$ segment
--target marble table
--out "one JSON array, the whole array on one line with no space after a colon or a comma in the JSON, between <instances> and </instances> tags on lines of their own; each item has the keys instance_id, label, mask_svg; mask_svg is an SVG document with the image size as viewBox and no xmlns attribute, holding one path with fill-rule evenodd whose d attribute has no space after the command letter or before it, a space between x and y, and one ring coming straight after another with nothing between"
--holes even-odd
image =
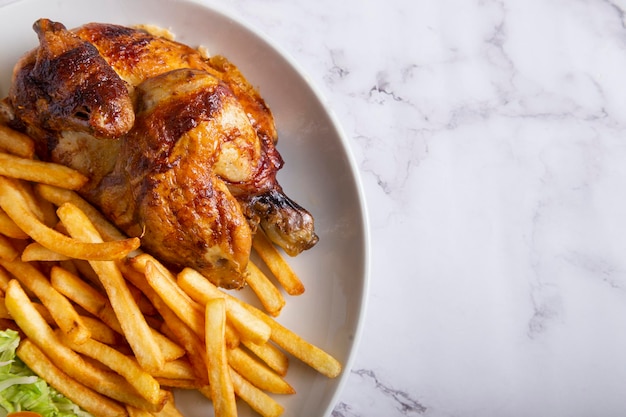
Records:
<instances>
[{"instance_id":1,"label":"marble table","mask_svg":"<svg viewBox=\"0 0 626 417\"><path fill-rule=\"evenodd\" d=\"M338 417L419 416L626 416L626 155L626 2L606 0L384 0L232 0L219 2L275 42L299 63L326 98L346 133L359 168L369 211L373 254L367 317L353 368L331 416Z\"/></svg>"}]
</instances>

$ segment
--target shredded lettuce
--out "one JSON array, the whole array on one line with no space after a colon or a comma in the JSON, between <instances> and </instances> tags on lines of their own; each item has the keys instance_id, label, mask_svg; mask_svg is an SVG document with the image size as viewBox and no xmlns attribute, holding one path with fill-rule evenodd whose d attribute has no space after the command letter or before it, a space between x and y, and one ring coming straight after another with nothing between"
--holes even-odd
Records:
<instances>
[{"instance_id":1,"label":"shredded lettuce","mask_svg":"<svg viewBox=\"0 0 626 417\"><path fill-rule=\"evenodd\" d=\"M92 415L84 411L45 382L31 371L15 354L20 341L19 334L11 329L0 331L0 417L6 417L8 413L20 411L32 411L40 414L44 417L68 417L72 416L89 417Z\"/></svg>"}]
</instances>

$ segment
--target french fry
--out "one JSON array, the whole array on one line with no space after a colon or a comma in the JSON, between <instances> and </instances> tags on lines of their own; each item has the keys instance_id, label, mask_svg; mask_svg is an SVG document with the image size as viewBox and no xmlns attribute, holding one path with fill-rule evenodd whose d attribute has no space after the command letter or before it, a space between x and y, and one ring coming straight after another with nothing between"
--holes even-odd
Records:
<instances>
[{"instance_id":1,"label":"french fry","mask_svg":"<svg viewBox=\"0 0 626 417\"><path fill-rule=\"evenodd\" d=\"M118 337L116 332L110 327L100 320L94 317L90 316L80 315L81 318L84 324L91 334L91 338L102 343L109 345L114 345L120 342L120 338Z\"/></svg>"},{"instance_id":2,"label":"french fry","mask_svg":"<svg viewBox=\"0 0 626 417\"><path fill-rule=\"evenodd\" d=\"M64 269L57 266L53 266L50 273L52 286L75 303L93 315L99 318L104 323L120 335L124 334L122 327L109 301L105 296L75 275ZM150 328L151 331L163 355L165 361L174 360L183 356L186 352L183 348L161 334L157 330Z\"/></svg>"},{"instance_id":3,"label":"french fry","mask_svg":"<svg viewBox=\"0 0 626 417\"><path fill-rule=\"evenodd\" d=\"M21 259L23 262L42 261L62 261L72 259L65 255L60 254L57 252L45 247L37 242L34 242L25 247L21 255Z\"/></svg>"},{"instance_id":4,"label":"french fry","mask_svg":"<svg viewBox=\"0 0 626 417\"><path fill-rule=\"evenodd\" d=\"M60 369L33 343L28 339L21 341L16 353L19 358L32 370L57 390L84 410L100 417L120 417L126 415L125 410L120 404L86 387L67 375Z\"/></svg>"},{"instance_id":5,"label":"french fry","mask_svg":"<svg viewBox=\"0 0 626 417\"><path fill-rule=\"evenodd\" d=\"M264 262L277 280L289 295L300 295L305 291L305 287L297 275L285 260L278 250L260 228L254 235L252 245L256 252Z\"/></svg>"},{"instance_id":6,"label":"french fry","mask_svg":"<svg viewBox=\"0 0 626 417\"><path fill-rule=\"evenodd\" d=\"M265 313L258 309L238 299L233 298L245 308L268 325L269 325L272 331L270 337L275 343L319 372L329 377L336 377L341 371L341 364L333 357L318 347L306 341L291 330L287 329ZM198 280L194 283L194 272L184 270L179 276L180 285L184 288L191 287L197 284Z\"/></svg>"},{"instance_id":7,"label":"french fry","mask_svg":"<svg viewBox=\"0 0 626 417\"><path fill-rule=\"evenodd\" d=\"M75 170L62 165L58 164L23 158L2 152L0 152L0 174L8 177L69 188L70 189L78 189L87 183L88 178L79 172Z\"/></svg>"},{"instance_id":8,"label":"french fry","mask_svg":"<svg viewBox=\"0 0 626 417\"><path fill-rule=\"evenodd\" d=\"M256 344L248 340L242 340L242 344L252 352L267 365L277 373L282 376L286 376L289 366L289 360L287 355L272 343Z\"/></svg>"},{"instance_id":9,"label":"french fry","mask_svg":"<svg viewBox=\"0 0 626 417\"><path fill-rule=\"evenodd\" d=\"M11 276L4 268L0 266L0 291L5 292L9 282L12 278Z\"/></svg>"},{"instance_id":10,"label":"french fry","mask_svg":"<svg viewBox=\"0 0 626 417\"><path fill-rule=\"evenodd\" d=\"M281 377L269 368L252 357L247 352L240 348L227 350L228 361L231 367L254 385L265 391L276 394L294 394L296 390Z\"/></svg>"},{"instance_id":11,"label":"french fry","mask_svg":"<svg viewBox=\"0 0 626 417\"><path fill-rule=\"evenodd\" d=\"M130 260L133 267L138 271L144 274L146 273L146 266L148 262L152 263L152 267L156 268L156 272L160 273L165 278L169 279L171 282L175 282L176 278L172 272L160 262L155 258L151 255L143 253L134 257ZM181 291L175 288L172 288L172 290Z\"/></svg>"},{"instance_id":12,"label":"french fry","mask_svg":"<svg viewBox=\"0 0 626 417\"><path fill-rule=\"evenodd\" d=\"M165 403L161 411L150 413L143 410L138 409L134 407L127 406L127 409L129 417L183 417L179 410L177 409L173 400L173 399Z\"/></svg>"},{"instance_id":13,"label":"french fry","mask_svg":"<svg viewBox=\"0 0 626 417\"><path fill-rule=\"evenodd\" d=\"M18 239L28 239L29 235L22 230L15 223L4 211L5 210L0 209L0 234L4 235L11 238Z\"/></svg>"},{"instance_id":14,"label":"french fry","mask_svg":"<svg viewBox=\"0 0 626 417\"><path fill-rule=\"evenodd\" d=\"M152 414L156 417L183 417L179 410L177 409L173 398L170 401L166 402L164 406L160 411L154 413Z\"/></svg>"},{"instance_id":15,"label":"french fry","mask_svg":"<svg viewBox=\"0 0 626 417\"><path fill-rule=\"evenodd\" d=\"M154 414L145 410L139 409L135 407L127 405L126 404L126 409L128 416L129 417L154 417Z\"/></svg>"},{"instance_id":16,"label":"french fry","mask_svg":"<svg viewBox=\"0 0 626 417\"><path fill-rule=\"evenodd\" d=\"M203 307L181 289L176 282L176 278L173 273L151 256L146 254L142 254L131 259L130 262L136 270L144 273L150 284L157 292L180 318L192 328L201 339L204 339L203 311ZM226 326L226 333L227 347L232 348L236 347L240 344L240 339L238 334L229 321ZM193 312L194 308L197 312Z\"/></svg>"},{"instance_id":17,"label":"french fry","mask_svg":"<svg viewBox=\"0 0 626 417\"><path fill-rule=\"evenodd\" d=\"M34 156L34 141L28 136L12 129L5 125L0 123L0 148L7 150L10 153L19 157L32 159Z\"/></svg>"},{"instance_id":18,"label":"french fry","mask_svg":"<svg viewBox=\"0 0 626 417\"><path fill-rule=\"evenodd\" d=\"M248 274L246 280L249 286L257 296L267 313L275 317L279 315L285 304L285 299L275 286L269 279L254 263L250 261L247 266L247 270Z\"/></svg>"},{"instance_id":19,"label":"french fry","mask_svg":"<svg viewBox=\"0 0 626 417\"><path fill-rule=\"evenodd\" d=\"M171 361L167 361L164 367L156 372L152 373L153 376L162 378L184 380L195 380L195 373L193 368L188 360L182 359Z\"/></svg>"},{"instance_id":20,"label":"french fry","mask_svg":"<svg viewBox=\"0 0 626 417\"><path fill-rule=\"evenodd\" d=\"M205 337L205 331L203 315L200 311L200 306L186 294L178 288L175 281L170 280L167 276L159 271L153 262L149 261L145 267L145 276L149 284L173 312L186 324L202 339Z\"/></svg>"},{"instance_id":21,"label":"french fry","mask_svg":"<svg viewBox=\"0 0 626 417\"><path fill-rule=\"evenodd\" d=\"M100 289L104 294L104 289L100 281L98 276L91 266L88 261L79 259L72 259L72 265L77 271L76 275L80 276L96 288Z\"/></svg>"},{"instance_id":22,"label":"french fry","mask_svg":"<svg viewBox=\"0 0 626 417\"><path fill-rule=\"evenodd\" d=\"M42 222L47 226L51 227L53 225L45 222L46 218L44 211L39 205L39 201L33 193L32 187L31 183L25 182L26 181L17 180L0 176L0 177L10 182L12 186L20 195L22 199L33 214Z\"/></svg>"},{"instance_id":23,"label":"french fry","mask_svg":"<svg viewBox=\"0 0 626 417\"><path fill-rule=\"evenodd\" d=\"M208 377L206 351L204 347L203 343L196 333L182 320L178 317L175 313L149 284L144 274L137 271L131 268L124 270L126 278L129 280L142 291L155 307L164 320L169 329L174 335L178 343L184 347L196 378L203 385L208 385Z\"/></svg>"},{"instance_id":24,"label":"french fry","mask_svg":"<svg viewBox=\"0 0 626 417\"><path fill-rule=\"evenodd\" d=\"M19 252L14 248L9 239L2 235L0 235L0 259L7 261L13 261L19 256Z\"/></svg>"},{"instance_id":25,"label":"french fry","mask_svg":"<svg viewBox=\"0 0 626 417\"><path fill-rule=\"evenodd\" d=\"M96 289L72 273L58 266L52 266L50 273L50 282L53 287L72 301L87 311L101 320L115 331L121 334L123 333L121 326L107 298Z\"/></svg>"},{"instance_id":26,"label":"french fry","mask_svg":"<svg viewBox=\"0 0 626 417\"><path fill-rule=\"evenodd\" d=\"M177 388L187 390L194 390L198 389L202 386L197 379L174 379L159 377L155 377L162 387L169 389Z\"/></svg>"},{"instance_id":27,"label":"french fry","mask_svg":"<svg viewBox=\"0 0 626 417\"><path fill-rule=\"evenodd\" d=\"M261 344L266 342L269 338L271 333L270 327L265 323L253 315L239 303L235 301L234 297L220 290L207 279L195 270L190 268L186 268L177 275L177 283L191 298L202 304L206 304L208 300L216 298L222 298L226 300L227 316L229 321L240 335L245 339Z\"/></svg>"},{"instance_id":28,"label":"french fry","mask_svg":"<svg viewBox=\"0 0 626 417\"><path fill-rule=\"evenodd\" d=\"M205 322L206 324L206 335L205 342L207 353L207 357L209 358L208 371L211 394L216 417L232 417L237 416L237 411L233 387L226 353L225 330L226 317L225 302L222 298L209 300L206 304Z\"/></svg>"},{"instance_id":29,"label":"french fry","mask_svg":"<svg viewBox=\"0 0 626 417\"><path fill-rule=\"evenodd\" d=\"M32 212L15 182L0 176L0 205L10 218L25 232L36 241L48 248L73 258L93 260L101 260L120 259L139 247L139 239L135 238L105 243L94 243L82 242L62 234L48 227Z\"/></svg>"},{"instance_id":30,"label":"french fry","mask_svg":"<svg viewBox=\"0 0 626 417\"><path fill-rule=\"evenodd\" d=\"M156 318L156 310L154 307L141 291L135 286L131 282L127 281L127 284L132 295L140 310L147 320L151 321L150 325L154 328L160 327L160 319ZM121 272L123 263L118 263L117 265Z\"/></svg>"},{"instance_id":31,"label":"french fry","mask_svg":"<svg viewBox=\"0 0 626 417\"><path fill-rule=\"evenodd\" d=\"M294 332L288 329L260 310L248 304L242 304L250 311L263 320L271 327L272 331L271 338L276 344L320 373L330 378L336 378L341 372L342 368L341 363L329 354L320 348L310 343Z\"/></svg>"},{"instance_id":32,"label":"french fry","mask_svg":"<svg viewBox=\"0 0 626 417\"><path fill-rule=\"evenodd\" d=\"M235 393L255 410L259 414L264 417L278 417L284 412L284 408L281 405L268 395L256 387L231 368L230 373Z\"/></svg>"},{"instance_id":33,"label":"french fry","mask_svg":"<svg viewBox=\"0 0 626 417\"><path fill-rule=\"evenodd\" d=\"M87 215L104 240L108 241L123 240L128 238L112 224L94 207L81 197L74 191L65 188L42 184L37 184L34 189L41 197L59 207L65 203L70 203L76 206Z\"/></svg>"},{"instance_id":34,"label":"french fry","mask_svg":"<svg viewBox=\"0 0 626 417\"><path fill-rule=\"evenodd\" d=\"M141 366L148 371L161 369L165 362L163 354L153 335L152 330L148 325L131 294L125 280L114 261L90 261L90 264L98 276L109 298L110 303L119 321L123 331ZM87 216L70 203L65 203L58 210L58 214L71 236L93 243L102 243L101 237Z\"/></svg>"},{"instance_id":35,"label":"french fry","mask_svg":"<svg viewBox=\"0 0 626 417\"><path fill-rule=\"evenodd\" d=\"M0 265L8 271L20 281L24 287L28 288L42 303L46 307L56 323L63 332L67 334L70 339L77 343L82 343L89 338L91 334L70 302L63 295L53 288L48 279L36 268L32 264L23 262L19 260L11 261L4 261L0 260Z\"/></svg>"},{"instance_id":36,"label":"french fry","mask_svg":"<svg viewBox=\"0 0 626 417\"><path fill-rule=\"evenodd\" d=\"M74 343L66 337L60 335L63 342L73 350L101 362L125 378L128 383L134 387L139 394L149 402L155 404L159 402L161 398L160 385L150 374L143 369L135 359L124 355L113 348L91 339L79 344Z\"/></svg>"},{"instance_id":37,"label":"french fry","mask_svg":"<svg viewBox=\"0 0 626 417\"><path fill-rule=\"evenodd\" d=\"M167 398L167 393L163 392L159 403L154 404L147 401L136 393L134 389L122 376L109 372L104 372L92 365L75 352L63 344L37 311L20 285L17 280L11 280L6 291L5 304L10 314L23 332L37 347L46 352L46 356L72 378L94 390L113 399L144 409L154 411L160 410Z\"/></svg>"}]
</instances>

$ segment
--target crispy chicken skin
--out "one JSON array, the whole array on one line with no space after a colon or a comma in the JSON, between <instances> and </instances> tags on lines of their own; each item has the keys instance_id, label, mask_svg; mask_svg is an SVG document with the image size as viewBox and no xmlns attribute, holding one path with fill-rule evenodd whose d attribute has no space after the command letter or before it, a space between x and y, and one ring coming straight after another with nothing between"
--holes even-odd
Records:
<instances>
[{"instance_id":1,"label":"crispy chicken skin","mask_svg":"<svg viewBox=\"0 0 626 417\"><path fill-rule=\"evenodd\" d=\"M133 125L134 115L131 99L128 93L127 85L99 54L96 48L65 29L63 25L46 20L38 20L33 27L39 38L40 47L23 57L17 65L10 93L16 114L24 123L44 129L84 131L102 137L117 138L128 132Z\"/></svg>"},{"instance_id":2,"label":"crispy chicken skin","mask_svg":"<svg viewBox=\"0 0 626 417\"><path fill-rule=\"evenodd\" d=\"M256 135L235 97L219 80L203 71L181 69L168 72L148 79L136 87L137 109L135 126L123 142L114 169L95 187L84 193L114 222L133 236L142 235L142 246L168 263L181 266L181 259L193 262L193 266L223 287L234 288L241 286L241 274L248 260L251 243L251 229L236 200L220 178L245 176L257 162L260 152Z\"/></svg>"},{"instance_id":3,"label":"crispy chicken skin","mask_svg":"<svg viewBox=\"0 0 626 417\"><path fill-rule=\"evenodd\" d=\"M115 25L91 23L68 32L61 24L42 19L34 24L41 45L23 57L15 67L8 101L15 115L13 124L37 139L39 157L75 168L89 176L91 180L80 192L126 233L141 237L145 249L176 267L195 267L217 285L228 288L240 288L245 282L244 275L250 252L252 235L259 226L291 256L313 246L318 240L310 214L286 196L275 176L284 163L275 146L277 135L271 112L257 92L228 60L219 56L206 59L190 47L140 30ZM75 55L83 57L79 71L75 63ZM113 87L108 91L109 79Z\"/></svg>"}]
</instances>

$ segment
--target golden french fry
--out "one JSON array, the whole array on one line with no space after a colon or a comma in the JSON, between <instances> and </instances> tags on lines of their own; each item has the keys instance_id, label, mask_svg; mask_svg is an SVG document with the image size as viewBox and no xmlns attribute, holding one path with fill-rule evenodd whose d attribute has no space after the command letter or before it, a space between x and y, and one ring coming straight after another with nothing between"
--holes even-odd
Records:
<instances>
[{"instance_id":1,"label":"golden french fry","mask_svg":"<svg viewBox=\"0 0 626 417\"><path fill-rule=\"evenodd\" d=\"M17 355L28 367L45 380L49 384L84 410L100 417L120 417L126 414L124 408L116 402L88 388L66 374L60 369L33 343L28 338L20 342L17 351Z\"/></svg>"},{"instance_id":2,"label":"golden french fry","mask_svg":"<svg viewBox=\"0 0 626 417\"><path fill-rule=\"evenodd\" d=\"M126 404L126 409L128 416L129 417L154 417L153 413L150 412L145 410L139 409L135 407L127 405Z\"/></svg>"},{"instance_id":3,"label":"golden french fry","mask_svg":"<svg viewBox=\"0 0 626 417\"><path fill-rule=\"evenodd\" d=\"M161 351L166 362L176 360L184 356L186 353L185 349L179 344L175 341L167 337L154 328L151 329L151 330L156 341Z\"/></svg>"},{"instance_id":4,"label":"golden french fry","mask_svg":"<svg viewBox=\"0 0 626 417\"><path fill-rule=\"evenodd\" d=\"M29 238L29 235L19 228L15 222L3 211L5 210L0 209L0 234L4 235L11 238L18 239L25 239Z\"/></svg>"},{"instance_id":5,"label":"golden french fry","mask_svg":"<svg viewBox=\"0 0 626 417\"><path fill-rule=\"evenodd\" d=\"M176 282L176 277L171 271L155 258L151 255L143 253L134 257L130 260L133 268L140 272L144 274L146 273L146 266L148 262L152 263L152 267L156 268L156 272L157 272L163 276L162 278L167 278L172 282ZM176 291L181 291L173 287ZM203 308L197 307L201 310Z\"/></svg>"},{"instance_id":6,"label":"golden french fry","mask_svg":"<svg viewBox=\"0 0 626 417\"><path fill-rule=\"evenodd\" d=\"M25 247L21 255L21 259L23 262L42 261L62 261L72 259L65 255L60 254L57 252L47 248L36 242L34 242Z\"/></svg>"},{"instance_id":7,"label":"golden french fry","mask_svg":"<svg viewBox=\"0 0 626 417\"><path fill-rule=\"evenodd\" d=\"M129 406L126 407L129 417L183 417L179 410L176 407L173 400L169 400L171 401L166 402L161 410L157 412L152 412L152 413Z\"/></svg>"},{"instance_id":8,"label":"golden french fry","mask_svg":"<svg viewBox=\"0 0 626 417\"><path fill-rule=\"evenodd\" d=\"M203 339L204 338L203 311L203 306L195 301L178 286L175 275L149 254L141 254L129 260L137 271L144 273L150 284L162 298L167 294L164 299L173 311ZM240 344L240 339L238 334L229 321L226 327L226 331L227 347L232 348L236 347ZM147 264L151 264L148 268Z\"/></svg>"},{"instance_id":9,"label":"golden french fry","mask_svg":"<svg viewBox=\"0 0 626 417\"><path fill-rule=\"evenodd\" d=\"M267 314L251 305L233 297L234 299L250 312L270 326L272 331L270 338L279 346L321 373L332 378L337 376L341 371L341 365L337 360L320 348L308 342L298 335L280 324ZM183 288L186 284L191 284L191 280L181 280L180 284ZM178 278L185 277L185 274L180 273ZM188 276L193 277L193 273L187 273Z\"/></svg>"},{"instance_id":10,"label":"golden french fry","mask_svg":"<svg viewBox=\"0 0 626 417\"><path fill-rule=\"evenodd\" d=\"M123 240L127 238L119 229L111 223L94 207L80 196L74 191L62 188L44 184L37 184L34 189L41 197L57 206L61 206L65 203L70 203L76 206L87 215L104 240L108 241Z\"/></svg>"},{"instance_id":11,"label":"golden french fry","mask_svg":"<svg viewBox=\"0 0 626 417\"><path fill-rule=\"evenodd\" d=\"M167 361L164 367L156 372L152 373L153 376L163 378L185 380L195 380L195 375L194 370L192 366L188 360L184 359L180 359L172 361Z\"/></svg>"},{"instance_id":12,"label":"golden french fry","mask_svg":"<svg viewBox=\"0 0 626 417\"><path fill-rule=\"evenodd\" d=\"M152 414L156 417L183 417L179 410L177 409L173 398L170 401L166 402L164 406L160 411L154 413Z\"/></svg>"},{"instance_id":13,"label":"golden french fry","mask_svg":"<svg viewBox=\"0 0 626 417\"><path fill-rule=\"evenodd\" d=\"M33 184L29 184L29 195L33 202L37 206L35 210L42 221L46 225L53 228L62 226L59 221L58 217L56 213L56 206L50 202L46 200L36 193L35 194ZM66 234L64 230L58 229L57 231L61 232Z\"/></svg>"},{"instance_id":14,"label":"golden french fry","mask_svg":"<svg viewBox=\"0 0 626 417\"><path fill-rule=\"evenodd\" d=\"M156 328L160 327L161 322L160 319L156 319L157 312L155 308L140 290L135 286L134 286L130 281L128 285L140 310L146 317L147 321L149 318L154 323L151 323L152 327ZM119 268L124 263L118 263Z\"/></svg>"},{"instance_id":15,"label":"golden french fry","mask_svg":"<svg viewBox=\"0 0 626 417\"><path fill-rule=\"evenodd\" d=\"M73 306L66 297L53 288L48 279L36 268L32 264L23 262L19 260L11 261L4 261L0 260L0 265L8 271L20 281L24 287L28 288L42 303L47 309L54 320L61 330L77 343L81 343L90 337L90 332Z\"/></svg>"},{"instance_id":16,"label":"golden french fry","mask_svg":"<svg viewBox=\"0 0 626 417\"><path fill-rule=\"evenodd\" d=\"M5 292L9 282L12 278L8 272L2 267L0 265L0 290L2 290L2 292Z\"/></svg>"},{"instance_id":17,"label":"golden french fry","mask_svg":"<svg viewBox=\"0 0 626 417\"><path fill-rule=\"evenodd\" d=\"M226 346L230 349L232 349L238 347L240 343L240 339L239 335L229 321L226 322L225 332Z\"/></svg>"},{"instance_id":18,"label":"golden french fry","mask_svg":"<svg viewBox=\"0 0 626 417\"><path fill-rule=\"evenodd\" d=\"M159 402L161 396L159 383L147 372L143 369L135 359L122 354L113 348L97 341L89 339L83 343L79 344L74 343L66 337L60 335L63 342L73 350L101 362L123 377L136 389L137 393L151 403L155 404Z\"/></svg>"},{"instance_id":19,"label":"golden french fry","mask_svg":"<svg viewBox=\"0 0 626 417\"><path fill-rule=\"evenodd\" d=\"M110 327L100 320L94 317L90 316L80 315L81 318L84 324L91 334L91 338L102 343L109 345L114 345L118 343L120 338L118 337L116 332Z\"/></svg>"},{"instance_id":20,"label":"golden french fry","mask_svg":"<svg viewBox=\"0 0 626 417\"><path fill-rule=\"evenodd\" d=\"M50 227L52 227L52 224L46 222L46 217L43 210L39 205L39 201L36 197L33 192L31 183L25 181L17 180L0 176L0 179L10 182L13 189L18 192L25 204L30 210L41 222Z\"/></svg>"},{"instance_id":21,"label":"golden french fry","mask_svg":"<svg viewBox=\"0 0 626 417\"><path fill-rule=\"evenodd\" d=\"M248 304L243 304L247 309L266 322L272 329L271 339L279 346L291 354L322 374L330 378L337 377L341 372L342 368L341 363L329 354L320 348L310 343L297 334L282 325L258 309Z\"/></svg>"},{"instance_id":22,"label":"golden french fry","mask_svg":"<svg viewBox=\"0 0 626 417\"><path fill-rule=\"evenodd\" d=\"M257 296L266 311L271 315L275 317L279 315L285 304L284 298L277 288L257 266L250 261L247 266L248 275L246 279L249 286Z\"/></svg>"},{"instance_id":23,"label":"golden french fry","mask_svg":"<svg viewBox=\"0 0 626 417\"><path fill-rule=\"evenodd\" d=\"M206 326L206 335L205 342L207 353L209 359L208 370L210 389L216 417L224 417L237 416L237 411L233 387L226 353L225 328L226 320L225 301L220 298L208 300L206 304L205 320Z\"/></svg>"},{"instance_id":24,"label":"golden french fry","mask_svg":"<svg viewBox=\"0 0 626 417\"><path fill-rule=\"evenodd\" d=\"M282 376L286 376L289 365L289 360L287 355L272 343L256 344L248 340L242 340L242 344L252 352L267 365L277 373Z\"/></svg>"},{"instance_id":25,"label":"golden french fry","mask_svg":"<svg viewBox=\"0 0 626 417\"><path fill-rule=\"evenodd\" d=\"M10 153L20 157L33 159L34 155L34 148L35 148L33 139L26 135L16 131L3 124L0 124L0 148L7 150Z\"/></svg>"},{"instance_id":26,"label":"golden french fry","mask_svg":"<svg viewBox=\"0 0 626 417\"><path fill-rule=\"evenodd\" d=\"M296 392L291 385L286 382L283 378L266 366L252 357L247 352L240 348L227 350L228 361L231 367L254 385L265 391L276 394L293 394Z\"/></svg>"},{"instance_id":27,"label":"golden french fry","mask_svg":"<svg viewBox=\"0 0 626 417\"><path fill-rule=\"evenodd\" d=\"M279 251L267 237L263 231L259 228L253 238L253 248L267 266L277 280L289 295L300 295L305 291L305 287L297 275L281 255Z\"/></svg>"},{"instance_id":28,"label":"golden french fry","mask_svg":"<svg viewBox=\"0 0 626 417\"><path fill-rule=\"evenodd\" d=\"M138 238L102 243L94 243L82 242L62 234L50 228L40 221L38 217L31 211L14 181L0 176L0 205L7 214L19 227L36 241L46 247L68 256L75 258L93 260L106 260L122 258L139 247L140 242Z\"/></svg>"},{"instance_id":29,"label":"golden french fry","mask_svg":"<svg viewBox=\"0 0 626 417\"><path fill-rule=\"evenodd\" d=\"M267 342L271 333L271 329L267 324L260 320L243 307L231 295L224 292L219 289L207 279L194 269L186 268L177 275L177 283L191 298L202 304L206 304L209 299L222 298L226 300L227 316L228 320L243 339L247 339L260 344Z\"/></svg>"},{"instance_id":30,"label":"golden french fry","mask_svg":"<svg viewBox=\"0 0 626 417\"><path fill-rule=\"evenodd\" d=\"M16 259L19 255L18 251L14 248L9 239L2 235L0 235L0 259L7 261L12 261Z\"/></svg>"},{"instance_id":31,"label":"golden french fry","mask_svg":"<svg viewBox=\"0 0 626 417\"><path fill-rule=\"evenodd\" d=\"M268 395L256 387L231 368L231 377L235 393L255 410L259 414L264 417L279 417L284 411L284 409L281 405Z\"/></svg>"},{"instance_id":32,"label":"golden french fry","mask_svg":"<svg viewBox=\"0 0 626 417\"><path fill-rule=\"evenodd\" d=\"M54 266L51 270L51 283L54 288L78 305L93 315L99 318L104 323L119 334L124 335L122 327L108 299L97 290L85 282L75 275L60 267ZM157 330L150 328L151 331L163 355L165 361L178 359L184 355L186 350L161 334Z\"/></svg>"},{"instance_id":33,"label":"golden french fry","mask_svg":"<svg viewBox=\"0 0 626 417\"><path fill-rule=\"evenodd\" d=\"M53 287L72 301L101 320L115 331L122 334L121 326L107 298L95 288L72 273L58 266L52 266L50 273L50 282Z\"/></svg>"},{"instance_id":34,"label":"golden french fry","mask_svg":"<svg viewBox=\"0 0 626 417\"><path fill-rule=\"evenodd\" d=\"M13 155L30 159L34 158L35 154L35 145L33 139L22 133L12 129L4 124L0 122L0 148Z\"/></svg>"},{"instance_id":35,"label":"golden french fry","mask_svg":"<svg viewBox=\"0 0 626 417\"><path fill-rule=\"evenodd\" d=\"M200 311L201 307L186 294L177 286L176 282L170 279L158 269L152 261L148 261L145 266L145 275L146 279L149 284L173 312L184 322L202 339L205 335L205 331L203 315Z\"/></svg>"},{"instance_id":36,"label":"golden french fry","mask_svg":"<svg viewBox=\"0 0 626 417\"><path fill-rule=\"evenodd\" d=\"M0 152L0 175L23 180L46 184L54 185L71 189L78 189L87 183L88 178L79 172L75 170L62 165L58 164L23 158L6 153Z\"/></svg>"},{"instance_id":37,"label":"golden french fry","mask_svg":"<svg viewBox=\"0 0 626 417\"><path fill-rule=\"evenodd\" d=\"M6 291L5 303L9 312L23 333L38 347L60 368L71 377L90 388L113 399L144 409L155 411L159 410L167 399L167 393L162 391L162 397L157 404L150 403L136 393L134 389L122 376L109 372L105 372L92 365L75 352L63 344L35 308L21 287L17 280L11 280Z\"/></svg>"},{"instance_id":38,"label":"golden french fry","mask_svg":"<svg viewBox=\"0 0 626 417\"><path fill-rule=\"evenodd\" d=\"M149 326L132 296L125 280L114 261L90 261L90 264L98 276L109 298L110 303L121 325L123 332L137 359L141 366L148 371L160 369L164 365L165 361L163 354ZM65 203L58 209L58 214L71 236L93 243L101 243L102 239L88 217L77 208L70 203Z\"/></svg>"},{"instance_id":39,"label":"golden french fry","mask_svg":"<svg viewBox=\"0 0 626 417\"><path fill-rule=\"evenodd\" d=\"M80 276L96 288L100 290L104 293L104 289L97 275L91 266L88 261L79 259L72 259L71 261L73 268L68 268L68 270L72 269L76 269L77 272L76 275Z\"/></svg>"},{"instance_id":40,"label":"golden french fry","mask_svg":"<svg viewBox=\"0 0 626 417\"><path fill-rule=\"evenodd\" d=\"M175 379L160 377L154 377L159 383L162 387L169 389L174 388L178 388L187 390L191 390L198 389L202 386L197 379Z\"/></svg>"},{"instance_id":41,"label":"golden french fry","mask_svg":"<svg viewBox=\"0 0 626 417\"><path fill-rule=\"evenodd\" d=\"M183 321L176 314L150 285L147 280L145 274L136 271L132 268L124 269L125 277L142 291L155 307L164 320L170 331L174 334L176 341L184 347L195 374L196 379L203 385L208 385L208 377L206 351L196 332Z\"/></svg>"}]
</instances>

